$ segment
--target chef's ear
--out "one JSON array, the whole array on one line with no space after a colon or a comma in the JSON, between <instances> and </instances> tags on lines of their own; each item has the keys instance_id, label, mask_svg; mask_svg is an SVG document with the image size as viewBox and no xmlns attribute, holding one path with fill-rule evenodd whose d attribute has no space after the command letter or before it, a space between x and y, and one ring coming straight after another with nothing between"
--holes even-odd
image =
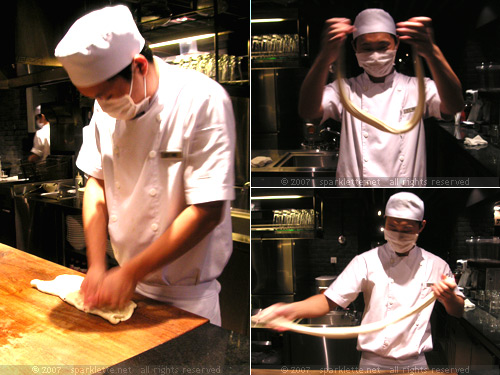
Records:
<instances>
[{"instance_id":1,"label":"chef's ear","mask_svg":"<svg viewBox=\"0 0 500 375\"><path fill-rule=\"evenodd\" d=\"M422 220L420 223L420 227L419 232L420 234L424 228L426 224L426 220Z\"/></svg>"},{"instance_id":2,"label":"chef's ear","mask_svg":"<svg viewBox=\"0 0 500 375\"><path fill-rule=\"evenodd\" d=\"M147 73L149 64L146 58L146 57L141 54L136 54L134 57L133 61L136 65L136 69L143 75L146 75Z\"/></svg>"}]
</instances>

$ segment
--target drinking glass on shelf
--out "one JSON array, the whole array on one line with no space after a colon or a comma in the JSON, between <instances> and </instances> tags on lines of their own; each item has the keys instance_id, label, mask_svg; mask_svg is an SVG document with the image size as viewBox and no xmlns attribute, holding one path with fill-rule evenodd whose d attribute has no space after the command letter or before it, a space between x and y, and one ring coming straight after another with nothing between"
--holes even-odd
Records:
<instances>
[{"instance_id":1,"label":"drinking glass on shelf","mask_svg":"<svg viewBox=\"0 0 500 375\"><path fill-rule=\"evenodd\" d=\"M262 50L262 36L252 36L252 51L255 52L261 52Z\"/></svg>"},{"instance_id":2,"label":"drinking glass on shelf","mask_svg":"<svg viewBox=\"0 0 500 375\"><path fill-rule=\"evenodd\" d=\"M310 209L309 212L309 217L308 215L309 221L309 225L312 229L314 227L315 221L315 211L314 209Z\"/></svg>"},{"instance_id":3,"label":"drinking glass on shelf","mask_svg":"<svg viewBox=\"0 0 500 375\"><path fill-rule=\"evenodd\" d=\"M273 210L273 225L278 227L281 225L282 215L282 211L280 210Z\"/></svg>"},{"instance_id":4,"label":"drinking glass on shelf","mask_svg":"<svg viewBox=\"0 0 500 375\"><path fill-rule=\"evenodd\" d=\"M286 229L289 225L290 221L290 211L288 210L283 210L282 213L283 211L282 225L282 229Z\"/></svg>"}]
</instances>

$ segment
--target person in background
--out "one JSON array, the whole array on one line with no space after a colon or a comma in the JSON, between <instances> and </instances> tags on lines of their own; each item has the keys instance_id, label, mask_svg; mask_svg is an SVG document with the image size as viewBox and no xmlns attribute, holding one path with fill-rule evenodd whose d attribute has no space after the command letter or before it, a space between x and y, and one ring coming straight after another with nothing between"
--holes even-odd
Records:
<instances>
[{"instance_id":1,"label":"person in background","mask_svg":"<svg viewBox=\"0 0 500 375\"><path fill-rule=\"evenodd\" d=\"M81 289L86 307L121 307L137 292L147 297L167 303L207 318L214 324L221 325L219 302L220 285L217 280L232 253L230 202L234 197L234 158L235 128L232 104L226 92L218 83L201 73L169 65L152 54L126 6L119 5L94 11L77 20L56 47L55 55L62 64L76 88L85 96L96 99L92 119L83 132L83 144L76 163L78 168L89 176L83 199L83 219L89 268ZM108 233L119 267L108 270L106 263L106 246Z\"/></svg>"},{"instance_id":2,"label":"person in background","mask_svg":"<svg viewBox=\"0 0 500 375\"><path fill-rule=\"evenodd\" d=\"M50 153L50 124L47 120L44 114L37 114L35 118L37 130L34 137L33 143L33 147L31 150L31 154L28 158L28 161L34 163L45 160Z\"/></svg>"},{"instance_id":3,"label":"person in background","mask_svg":"<svg viewBox=\"0 0 500 375\"><path fill-rule=\"evenodd\" d=\"M363 293L365 309L361 325L367 324L398 316L420 303L433 291L438 299L444 306L448 314L459 318L463 314L465 297L458 289L448 264L440 258L417 246L416 242L426 223L424 219L424 202L412 193L402 192L392 195L386 205L384 235L387 242L383 245L356 256L339 276L323 294L319 294L302 301L289 304L276 304L264 310L256 317L259 321L266 322L278 317L284 317L290 320L322 316L339 306L345 309L356 299L359 293ZM427 369L427 364L424 352L432 350L432 343L430 319L434 303L419 313L411 316L380 331L358 335L357 349L361 352L360 370L382 370Z\"/></svg>"},{"instance_id":4,"label":"person in background","mask_svg":"<svg viewBox=\"0 0 500 375\"><path fill-rule=\"evenodd\" d=\"M364 70L363 74L346 80L347 98L357 106L394 127L407 122L412 116L418 101L417 79L396 72L394 68L395 57L400 41L408 43L426 60L434 81L425 77L425 101L424 117L440 118L453 116L462 110L464 104L460 82L433 39L432 20L427 17L415 17L396 25L390 15L382 9L365 9L357 15L353 26L348 18L332 18L325 22L320 51L301 87L299 102L299 113L304 119L326 121L329 117L341 122L341 134L338 165L336 174L338 178L367 179L381 177L395 178L400 177L426 179L426 154L424 126L422 121L409 131L403 134L388 133L362 122L343 109L340 100L336 81L325 86L331 65L339 58L340 51L349 34L354 34L352 43L358 63Z\"/></svg>"}]
</instances>

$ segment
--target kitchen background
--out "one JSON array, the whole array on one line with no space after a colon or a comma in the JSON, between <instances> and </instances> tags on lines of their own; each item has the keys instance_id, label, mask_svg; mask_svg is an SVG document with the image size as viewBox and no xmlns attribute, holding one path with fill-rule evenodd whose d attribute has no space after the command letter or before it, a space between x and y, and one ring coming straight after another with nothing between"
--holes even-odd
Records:
<instances>
[{"instance_id":1,"label":"kitchen background","mask_svg":"<svg viewBox=\"0 0 500 375\"><path fill-rule=\"evenodd\" d=\"M402 189L275 189L253 188L252 193L252 308L254 313L276 302L290 302L304 299L328 286L356 255L384 243L383 233L385 204L391 195ZM467 285L466 292L470 299L475 290L500 288L500 274L496 271L500 265L500 252L499 227L494 225L495 212L500 209L500 189L436 189L426 188L410 190L424 200L426 225L416 244L447 261L458 280L463 270L458 260L476 259L469 264L478 276L476 286ZM290 333L279 334L253 328L253 365L265 367L278 364L307 365L357 365L356 340L323 340ZM495 328L490 336L489 330L479 325L465 333L456 319L448 318L437 305L433 314L435 350L428 355L430 363L436 365L498 365L500 361L500 332ZM364 307L361 296L345 311L335 311L323 318L305 320L305 323L324 325L357 325ZM275 219L277 215L293 216L304 211L314 210L315 221L312 226L304 225L304 221L289 225ZM470 341L476 342L485 330L489 338L480 338L489 344L484 353L482 347L476 348L481 356L471 355ZM476 317L472 316L459 321L467 320L475 324ZM494 315L495 325L500 316Z\"/></svg>"},{"instance_id":2,"label":"kitchen background","mask_svg":"<svg viewBox=\"0 0 500 375\"><path fill-rule=\"evenodd\" d=\"M355 256L385 242L381 229L385 222L383 216L386 202L391 195L397 192L406 190L394 189L265 189L255 188L252 192L252 225L261 222L258 218L261 213L257 203L259 196L287 196L295 194L314 196L323 203L323 223L322 230L315 234L315 239L305 239L308 256L304 258L306 262L305 267L309 275L307 283L310 295L313 293L315 285L314 280L317 276L339 274ZM425 201L425 217L427 223L418 240L418 245L444 259L453 267L458 259L468 259L470 248L465 241L471 237L490 237L496 235L493 219L495 202L500 201L500 189L429 189L425 188L410 190ZM278 199L273 201L286 208L294 208L294 200L288 200ZM337 257L337 264L330 264L330 257ZM258 240L259 234L254 231L252 238ZM340 236L344 237L344 242L339 241Z\"/></svg>"},{"instance_id":3,"label":"kitchen background","mask_svg":"<svg viewBox=\"0 0 500 375\"><path fill-rule=\"evenodd\" d=\"M93 101L80 95L70 82L64 70L53 56L56 45L76 19L93 10L111 5L124 4L131 10L141 32L153 49L153 53L168 63L199 71L218 81L230 95L236 119L235 199L232 203L233 235L233 255L220 280L222 285L221 302L224 328L249 335L249 302L247 293L242 294L240 290L249 290L249 173L249 144L250 140L249 107L250 86L249 81L249 1L205 0L126 0L122 1L88 0L63 1L19 0L6 5L0 26L4 40L4 48L0 60L0 160L5 176L0 176L0 242L72 268L86 271L85 246L83 238L81 215L81 203L82 191L77 191L78 173L75 163L82 141L82 128L91 120ZM34 164L27 161L33 142L37 106L51 124L51 153L46 161Z\"/></svg>"},{"instance_id":4,"label":"kitchen background","mask_svg":"<svg viewBox=\"0 0 500 375\"><path fill-rule=\"evenodd\" d=\"M273 173L280 172L279 167L289 167L286 151L310 150L333 151L338 150L340 123L330 120L320 127L309 119L300 119L297 112L299 88L319 49L320 35L325 20L334 17L347 17L353 21L358 12L366 8L379 7L388 11L397 22L416 16L432 17L435 40L461 81L466 105L460 124L429 119L425 121L426 133L428 176L500 176L500 158L498 132L500 121L499 107L500 99L500 47L497 41L500 36L500 6L497 1L481 0L472 2L444 0L440 1L332 0L274 0L270 1L252 0L252 94L252 157L270 157L272 162L263 168L256 163L253 170L256 176L269 176L269 172ZM401 42L396 59L396 70L413 76L413 70L410 47ZM346 77L355 76L362 72L358 65L348 39L346 47ZM490 144L486 147L465 148L463 142L465 137L473 138L478 134ZM301 167L320 167L323 172L336 170L336 161L326 163L301 164ZM282 39L289 36L296 38L297 47L291 51L283 46ZM256 22L260 19L280 18L280 22ZM451 153L455 156L452 164L445 156ZM335 154L328 154L331 158L335 159ZM289 173L295 171L280 169ZM306 126L307 122L316 126Z\"/></svg>"}]
</instances>

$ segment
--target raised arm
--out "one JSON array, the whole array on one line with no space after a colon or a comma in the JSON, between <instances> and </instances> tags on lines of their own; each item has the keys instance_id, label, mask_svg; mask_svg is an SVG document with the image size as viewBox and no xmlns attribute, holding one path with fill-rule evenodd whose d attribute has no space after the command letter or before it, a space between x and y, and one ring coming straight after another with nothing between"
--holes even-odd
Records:
<instances>
[{"instance_id":1,"label":"raised arm","mask_svg":"<svg viewBox=\"0 0 500 375\"><path fill-rule=\"evenodd\" d=\"M464 103L461 83L449 64L439 47L434 42L433 37L432 20L427 17L413 17L407 21L397 23L397 31L400 36L400 39L416 48L417 52L425 59L430 70L437 87L438 92L441 99L441 105L440 109L442 114L451 116L458 112L463 111Z\"/></svg>"},{"instance_id":2,"label":"raised arm","mask_svg":"<svg viewBox=\"0 0 500 375\"><path fill-rule=\"evenodd\" d=\"M302 118L312 120L320 118L323 116L322 98L323 94L323 90L328 77L330 65L337 60L342 46L348 34L352 33L354 30L350 20L345 18L334 18L326 20L322 36L320 52L308 73L301 87L299 99L299 114Z\"/></svg>"}]
</instances>

